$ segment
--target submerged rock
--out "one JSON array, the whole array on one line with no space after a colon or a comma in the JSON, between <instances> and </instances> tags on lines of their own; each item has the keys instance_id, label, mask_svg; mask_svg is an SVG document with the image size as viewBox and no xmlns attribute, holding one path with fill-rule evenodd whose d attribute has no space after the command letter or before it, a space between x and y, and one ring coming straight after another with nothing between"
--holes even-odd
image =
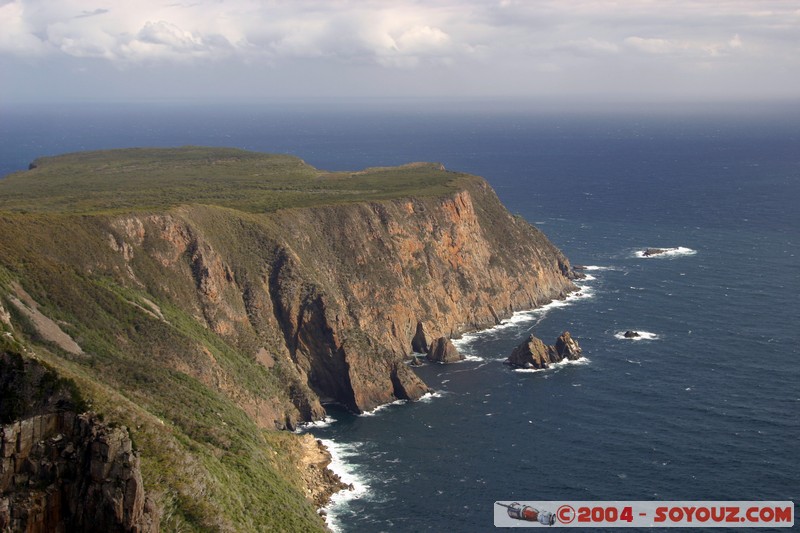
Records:
<instances>
[{"instance_id":1,"label":"submerged rock","mask_svg":"<svg viewBox=\"0 0 800 533\"><path fill-rule=\"evenodd\" d=\"M448 363L463 360L464 358L458 351L451 341L451 340L445 337L438 337L431 345L428 352L427 357L428 360L433 362Z\"/></svg>"},{"instance_id":2,"label":"submerged rock","mask_svg":"<svg viewBox=\"0 0 800 533\"><path fill-rule=\"evenodd\" d=\"M667 252L669 250L658 248L648 248L641 254L645 257L653 256L655 255L659 255Z\"/></svg>"},{"instance_id":3,"label":"submerged rock","mask_svg":"<svg viewBox=\"0 0 800 533\"><path fill-rule=\"evenodd\" d=\"M537 369L543 369L548 368L550 364L559 362L565 359L570 360L580 359L582 351L577 341L571 337L570 333L565 330L557 339L555 345L545 345L542 340L532 335L524 342L515 348L505 363L518 368Z\"/></svg>"},{"instance_id":4,"label":"submerged rock","mask_svg":"<svg viewBox=\"0 0 800 533\"><path fill-rule=\"evenodd\" d=\"M629 330L625 332L623 336L626 338L636 338L641 336L640 333L639 333L635 331Z\"/></svg>"}]
</instances>

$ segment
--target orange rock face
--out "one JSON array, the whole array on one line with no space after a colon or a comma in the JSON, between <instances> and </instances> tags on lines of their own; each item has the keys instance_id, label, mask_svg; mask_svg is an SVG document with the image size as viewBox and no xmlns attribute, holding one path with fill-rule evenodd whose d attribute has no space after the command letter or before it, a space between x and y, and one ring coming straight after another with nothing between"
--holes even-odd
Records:
<instances>
[{"instance_id":1,"label":"orange rock face","mask_svg":"<svg viewBox=\"0 0 800 533\"><path fill-rule=\"evenodd\" d=\"M177 209L164 216L127 217L110 223L110 248L126 266L117 268L143 286L158 285L158 279L144 267L147 258L174 279L182 279L182 289L173 284L158 296L169 298L230 344L263 362L265 350L274 364L269 370L281 370L291 392L291 403L284 402L285 411L274 418L278 427L323 415L321 404L332 400L358 412L398 399L417 399L429 389L404 363L413 350L423 351L432 340L494 325L518 310L535 308L574 290L569 262L538 229L507 212L486 182L476 178L459 191L441 196L285 210L257 216L203 206ZM219 387L246 405L258 403L228 380L218 378Z\"/></svg>"}]
</instances>

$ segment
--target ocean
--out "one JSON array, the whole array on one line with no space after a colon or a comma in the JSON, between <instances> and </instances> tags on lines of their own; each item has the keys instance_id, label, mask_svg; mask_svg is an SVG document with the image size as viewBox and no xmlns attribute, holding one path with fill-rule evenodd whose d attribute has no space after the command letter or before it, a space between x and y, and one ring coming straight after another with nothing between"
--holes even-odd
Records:
<instances>
[{"instance_id":1,"label":"ocean","mask_svg":"<svg viewBox=\"0 0 800 533\"><path fill-rule=\"evenodd\" d=\"M305 429L326 442L335 455L334 465L357 490L339 494L328 508L329 522L336 531L492 531L494 501L520 500L800 500L800 107L737 110L574 112L336 110L323 108L143 106L17 108L0 110L0 174L23 169L36 157L70 151L132 146L214 145L293 154L322 169L341 170L428 160L486 177L507 207L544 231L574 264L587 266L580 293L540 310L518 314L501 327L466 335L456 343L468 359L451 365L426 365L416 371L436 392L417 402L393 404L358 417L331 406L328 421ZM542 372L516 371L501 363L531 332L551 344L566 329L581 343L585 359ZM646 247L675 248L674 254L640 257ZM627 329L645 334L638 340L620 338Z\"/></svg>"}]
</instances>

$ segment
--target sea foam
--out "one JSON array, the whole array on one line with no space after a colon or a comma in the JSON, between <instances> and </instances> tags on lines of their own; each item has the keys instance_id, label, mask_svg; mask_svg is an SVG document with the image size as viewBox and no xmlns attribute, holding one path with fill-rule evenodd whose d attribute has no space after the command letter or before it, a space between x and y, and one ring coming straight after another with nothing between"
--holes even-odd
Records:
<instances>
[{"instance_id":1,"label":"sea foam","mask_svg":"<svg viewBox=\"0 0 800 533\"><path fill-rule=\"evenodd\" d=\"M443 397L443 392L437 391L429 392L420 397L417 401L425 403L430 403L434 399Z\"/></svg>"},{"instance_id":2,"label":"sea foam","mask_svg":"<svg viewBox=\"0 0 800 533\"><path fill-rule=\"evenodd\" d=\"M316 428L322 428L329 427L336 420L328 415L324 419L315 421L308 422L304 422L300 423L294 431L296 433L302 433L308 430Z\"/></svg>"},{"instance_id":3,"label":"sea foam","mask_svg":"<svg viewBox=\"0 0 800 533\"><path fill-rule=\"evenodd\" d=\"M594 288L588 283L596 280L595 276L589 276L575 283L579 289L568 294L564 300L554 300L538 308L514 312L512 316L499 324L489 328L464 334L461 338L452 340L453 344L468 361L484 361L481 357L471 353L469 348L473 341L485 335L491 335L511 329L519 329L537 324L550 310L568 306L579 300L594 298Z\"/></svg>"},{"instance_id":4,"label":"sea foam","mask_svg":"<svg viewBox=\"0 0 800 533\"><path fill-rule=\"evenodd\" d=\"M581 366L589 364L591 362L587 357L582 357L575 360L570 360L566 359L559 362L550 364L547 369L532 369L520 368L514 369L514 372L523 373L534 373L551 371L570 366Z\"/></svg>"},{"instance_id":5,"label":"sea foam","mask_svg":"<svg viewBox=\"0 0 800 533\"><path fill-rule=\"evenodd\" d=\"M618 270L614 267L610 266L608 266L588 265L583 267L584 270L589 271L611 271Z\"/></svg>"},{"instance_id":6,"label":"sea foam","mask_svg":"<svg viewBox=\"0 0 800 533\"><path fill-rule=\"evenodd\" d=\"M388 403L382 404L369 411L363 412L357 416L363 417L374 416L388 408L392 406L405 404L408 401L404 399L400 399Z\"/></svg>"},{"instance_id":7,"label":"sea foam","mask_svg":"<svg viewBox=\"0 0 800 533\"><path fill-rule=\"evenodd\" d=\"M331 455L331 462L328 468L340 477L345 484L351 485L352 489L345 489L333 494L328 504L323 509L327 526L336 533L343 531L336 518L346 509L348 502L361 498L366 495L369 489L369 485L366 478L358 472L356 465L349 463L346 459L359 455L359 443L342 444L328 439L319 439Z\"/></svg>"},{"instance_id":8,"label":"sea foam","mask_svg":"<svg viewBox=\"0 0 800 533\"><path fill-rule=\"evenodd\" d=\"M652 340L656 340L660 338L656 333L649 332L640 330L632 330L640 335L637 337L625 337L625 331L621 331L614 334L614 337L621 340L631 341Z\"/></svg>"},{"instance_id":9,"label":"sea foam","mask_svg":"<svg viewBox=\"0 0 800 533\"><path fill-rule=\"evenodd\" d=\"M645 253L647 249L641 250L634 252L634 257L648 259L674 257L695 255L698 251L685 247L677 247L673 248L657 248L665 252L646 256Z\"/></svg>"}]
</instances>

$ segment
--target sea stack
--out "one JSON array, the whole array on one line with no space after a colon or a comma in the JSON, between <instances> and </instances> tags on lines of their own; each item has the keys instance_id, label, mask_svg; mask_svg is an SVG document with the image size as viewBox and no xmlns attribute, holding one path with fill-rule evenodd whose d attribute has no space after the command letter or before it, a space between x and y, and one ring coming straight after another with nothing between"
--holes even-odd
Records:
<instances>
[{"instance_id":1,"label":"sea stack","mask_svg":"<svg viewBox=\"0 0 800 533\"><path fill-rule=\"evenodd\" d=\"M580 359L582 351L577 341L571 337L569 332L565 330L557 339L554 345L545 345L542 340L532 335L525 341L515 348L505 363L518 368L535 369L546 369L551 364L559 362L565 359L570 360Z\"/></svg>"},{"instance_id":2,"label":"sea stack","mask_svg":"<svg viewBox=\"0 0 800 533\"><path fill-rule=\"evenodd\" d=\"M458 351L451 341L451 340L445 337L439 337L431 344L427 355L427 359L432 362L447 363L463 360L464 358Z\"/></svg>"}]
</instances>

